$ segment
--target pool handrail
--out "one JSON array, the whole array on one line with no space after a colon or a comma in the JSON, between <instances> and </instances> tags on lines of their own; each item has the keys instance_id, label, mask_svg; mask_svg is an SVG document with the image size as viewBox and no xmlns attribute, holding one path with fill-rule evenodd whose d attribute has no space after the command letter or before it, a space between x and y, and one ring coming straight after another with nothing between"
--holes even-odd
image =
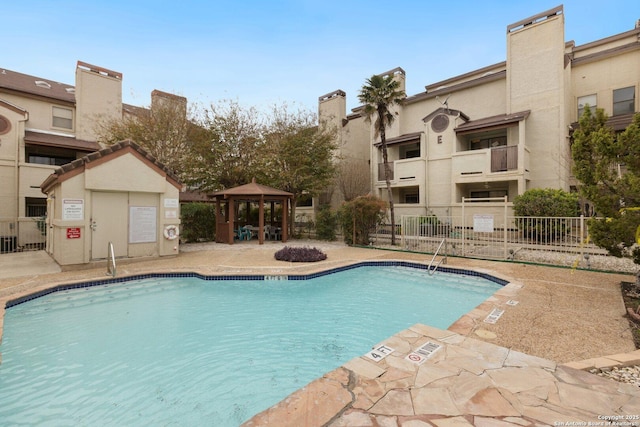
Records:
<instances>
[{"instance_id":1,"label":"pool handrail","mask_svg":"<svg viewBox=\"0 0 640 427\"><path fill-rule=\"evenodd\" d=\"M435 259L443 245L444 243L445 245L447 238L446 240L446 236L440 243L432 258L427 270L429 275L433 275L438 268L442 263L446 264L447 256L446 245L445 248L445 252L443 258L432 268L433 263Z\"/></svg>"},{"instance_id":2,"label":"pool handrail","mask_svg":"<svg viewBox=\"0 0 640 427\"><path fill-rule=\"evenodd\" d=\"M114 277L116 276L116 263L115 259L113 243L111 241L108 243L107 260L107 272L106 274L111 276Z\"/></svg>"}]
</instances>

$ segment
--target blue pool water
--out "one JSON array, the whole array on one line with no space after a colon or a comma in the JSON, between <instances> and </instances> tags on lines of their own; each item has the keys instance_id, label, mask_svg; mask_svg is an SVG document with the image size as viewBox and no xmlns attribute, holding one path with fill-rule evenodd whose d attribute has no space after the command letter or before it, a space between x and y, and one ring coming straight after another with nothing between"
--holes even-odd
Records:
<instances>
[{"instance_id":1,"label":"blue pool water","mask_svg":"<svg viewBox=\"0 0 640 427\"><path fill-rule=\"evenodd\" d=\"M444 329L496 291L501 286L485 279L439 272L430 277L425 271L403 267L362 267L303 281L254 281L240 280L206 281L196 278L171 278L147 279L53 293L6 309L0 369L0 425L195 425L236 426L319 376L366 352L375 344L418 322Z\"/></svg>"}]
</instances>

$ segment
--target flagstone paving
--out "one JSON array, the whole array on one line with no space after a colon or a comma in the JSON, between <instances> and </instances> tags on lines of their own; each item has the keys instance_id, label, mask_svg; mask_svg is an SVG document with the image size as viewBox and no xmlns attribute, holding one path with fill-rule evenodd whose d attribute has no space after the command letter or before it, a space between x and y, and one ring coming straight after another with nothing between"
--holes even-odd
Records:
<instances>
[{"instance_id":1,"label":"flagstone paving","mask_svg":"<svg viewBox=\"0 0 640 427\"><path fill-rule=\"evenodd\" d=\"M242 427L276 426L285 427L315 426L338 427L370 426L401 427L524 426L611 425L606 421L614 419L624 425L640 425L640 388L604 379L578 369L481 341L452 332L418 324L379 344L394 350L380 361L373 361L364 355L354 359L294 393L278 404L247 421ZM441 346L422 359L417 350L428 342ZM627 362L640 358L636 352ZM411 361L412 355L418 362Z\"/></svg>"}]
</instances>

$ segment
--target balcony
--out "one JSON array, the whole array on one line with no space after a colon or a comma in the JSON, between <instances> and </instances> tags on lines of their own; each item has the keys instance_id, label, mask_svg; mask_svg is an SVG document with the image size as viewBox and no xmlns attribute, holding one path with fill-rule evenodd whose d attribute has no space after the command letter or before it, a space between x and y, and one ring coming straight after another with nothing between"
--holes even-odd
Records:
<instances>
[{"instance_id":1,"label":"balcony","mask_svg":"<svg viewBox=\"0 0 640 427\"><path fill-rule=\"evenodd\" d=\"M384 181L386 180L385 175L385 170L384 163L378 163L378 181ZM394 162L390 162L388 163L389 167L389 171L390 173L389 178L390 180L394 180Z\"/></svg>"},{"instance_id":2,"label":"balcony","mask_svg":"<svg viewBox=\"0 0 640 427\"><path fill-rule=\"evenodd\" d=\"M486 175L493 173L518 171L518 146L501 146L488 149L474 150L466 151L455 153L452 157L452 171L454 176L463 176Z\"/></svg>"},{"instance_id":3,"label":"balcony","mask_svg":"<svg viewBox=\"0 0 640 427\"><path fill-rule=\"evenodd\" d=\"M491 155L491 172L502 172L506 171L517 170L518 166L518 146L503 146L490 149Z\"/></svg>"},{"instance_id":4,"label":"balcony","mask_svg":"<svg viewBox=\"0 0 640 427\"><path fill-rule=\"evenodd\" d=\"M424 176L425 170L425 160L420 158L410 158L408 159L396 160L392 162L389 162L390 172L390 180L396 182L405 182L420 179ZM378 181L385 181L384 168L384 163L378 163Z\"/></svg>"}]
</instances>

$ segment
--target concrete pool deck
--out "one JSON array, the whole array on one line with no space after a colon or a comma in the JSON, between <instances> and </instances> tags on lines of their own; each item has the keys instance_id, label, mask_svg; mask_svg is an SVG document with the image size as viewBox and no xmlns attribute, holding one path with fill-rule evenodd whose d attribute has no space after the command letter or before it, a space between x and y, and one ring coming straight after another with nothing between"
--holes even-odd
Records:
<instances>
[{"instance_id":1,"label":"concrete pool deck","mask_svg":"<svg viewBox=\"0 0 640 427\"><path fill-rule=\"evenodd\" d=\"M640 395L640 389L608 380L573 368L640 363L640 354L636 352L619 289L620 281L634 281L633 275L605 273L512 263L456 258L449 258L447 266L481 271L511 281L507 286L444 331L424 325L416 325L381 342L395 351L377 363L362 355L320 378L247 422L246 426L398 426L407 427L485 425L489 426L546 425L574 422L607 423L605 417L620 415L619 420L640 424ZM118 277L151 272L197 272L203 274L304 274L365 260L407 260L429 264L430 255L349 247L335 243L292 241L289 246L319 246L329 257L323 263L301 264L276 261L272 256L283 244L269 241L260 246L251 242L232 245L210 244L184 245L178 256L118 264ZM0 278L0 316L6 301L54 285L105 278L106 266L99 266L52 273L37 273ZM419 366L404 358L429 341L441 347ZM504 311L494 324L483 321L494 308ZM0 334L4 323L0 317Z\"/></svg>"}]
</instances>

